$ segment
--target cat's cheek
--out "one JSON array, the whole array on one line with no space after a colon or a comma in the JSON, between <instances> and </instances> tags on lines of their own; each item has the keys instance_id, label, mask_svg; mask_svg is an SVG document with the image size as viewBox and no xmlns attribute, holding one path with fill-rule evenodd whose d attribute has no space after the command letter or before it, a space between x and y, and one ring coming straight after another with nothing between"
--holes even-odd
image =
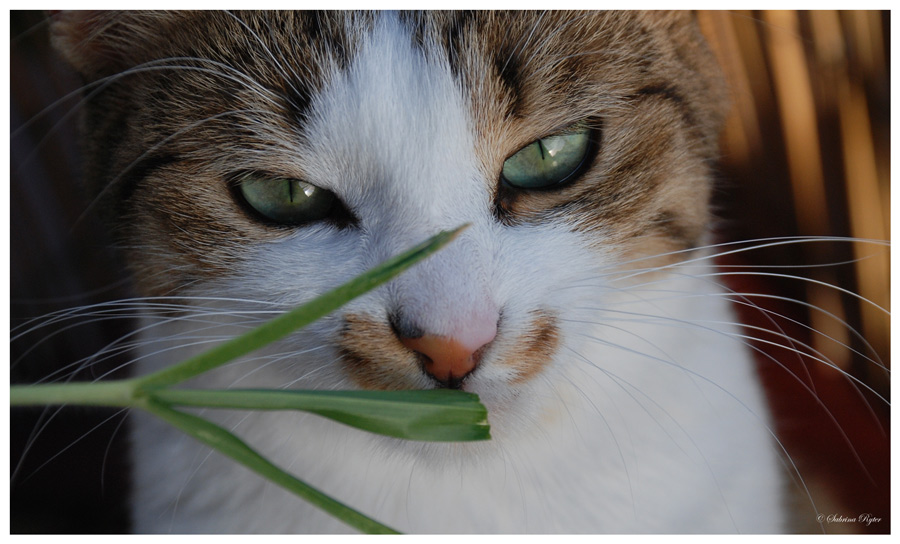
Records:
<instances>
[{"instance_id":1,"label":"cat's cheek","mask_svg":"<svg viewBox=\"0 0 900 544\"><path fill-rule=\"evenodd\" d=\"M361 314L348 314L343 319L343 324L336 340L336 349L340 355L340 364L343 372L354 385L363 389L379 390L422 389L431 387L430 381L421 371L417 360L413 353L404 347L387 323Z\"/></svg>"},{"instance_id":2,"label":"cat's cheek","mask_svg":"<svg viewBox=\"0 0 900 544\"><path fill-rule=\"evenodd\" d=\"M531 381L540 374L551 364L560 346L561 335L556 314L545 310L534 310L527 316L525 324L509 334L505 334L503 339L498 339L489 353L492 357L485 363L508 369L510 373L508 380L511 385L517 385Z\"/></svg>"}]
</instances>

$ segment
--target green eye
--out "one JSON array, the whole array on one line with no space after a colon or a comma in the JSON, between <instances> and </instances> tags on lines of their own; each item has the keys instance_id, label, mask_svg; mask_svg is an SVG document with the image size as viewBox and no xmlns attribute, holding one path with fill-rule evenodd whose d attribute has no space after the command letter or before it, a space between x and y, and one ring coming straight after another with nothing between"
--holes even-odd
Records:
<instances>
[{"instance_id":1,"label":"green eye","mask_svg":"<svg viewBox=\"0 0 900 544\"><path fill-rule=\"evenodd\" d=\"M541 189L553 187L566 181L582 166L590 146L590 129L577 125L574 130L540 139L523 148L505 161L502 170L502 176L506 182L514 187L522 189Z\"/></svg>"},{"instance_id":2,"label":"green eye","mask_svg":"<svg viewBox=\"0 0 900 544\"><path fill-rule=\"evenodd\" d=\"M300 180L281 178L247 177L240 182L240 192L248 204L265 217L279 223L288 224L300 224L327 218L337 199L333 193Z\"/></svg>"}]
</instances>

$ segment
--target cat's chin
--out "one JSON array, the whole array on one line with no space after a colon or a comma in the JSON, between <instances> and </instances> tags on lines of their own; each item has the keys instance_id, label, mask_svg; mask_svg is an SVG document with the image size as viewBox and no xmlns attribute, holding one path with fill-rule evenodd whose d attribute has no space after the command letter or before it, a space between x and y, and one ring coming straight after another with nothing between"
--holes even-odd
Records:
<instances>
[{"instance_id":1,"label":"cat's chin","mask_svg":"<svg viewBox=\"0 0 900 544\"><path fill-rule=\"evenodd\" d=\"M493 441L503 441L531 433L535 426L555 413L555 397L542 391L541 382L535 383L515 384L474 380L464 384L461 390L478 395L479 401L486 407ZM548 402L541 402L542 399Z\"/></svg>"}]
</instances>

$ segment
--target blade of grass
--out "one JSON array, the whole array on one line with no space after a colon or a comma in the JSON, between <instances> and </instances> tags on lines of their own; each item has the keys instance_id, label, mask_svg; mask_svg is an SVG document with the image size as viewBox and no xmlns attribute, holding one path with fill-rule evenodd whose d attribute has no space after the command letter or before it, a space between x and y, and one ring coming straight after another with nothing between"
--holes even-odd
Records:
<instances>
[{"instance_id":1,"label":"blade of grass","mask_svg":"<svg viewBox=\"0 0 900 544\"><path fill-rule=\"evenodd\" d=\"M397 532L332 498L281 469L260 455L230 432L202 418L175 410L157 401L148 400L144 408L191 436L313 504L321 508L333 516L364 532L374 534L397 534Z\"/></svg>"},{"instance_id":2,"label":"blade of grass","mask_svg":"<svg viewBox=\"0 0 900 544\"><path fill-rule=\"evenodd\" d=\"M405 252L384 262L362 275L320 296L313 300L221 345L173 366L139 379L141 386L159 386L176 384L196 376L264 346L330 313L354 298L388 281L453 240L468 224L449 231L443 231Z\"/></svg>"},{"instance_id":3,"label":"blade of grass","mask_svg":"<svg viewBox=\"0 0 900 544\"><path fill-rule=\"evenodd\" d=\"M171 405L254 410L299 410L313 413L364 430L398 438L427 441L469 441L490 439L486 410L475 394L448 390L376 391L230 390L164 389L148 392L150 397Z\"/></svg>"}]
</instances>

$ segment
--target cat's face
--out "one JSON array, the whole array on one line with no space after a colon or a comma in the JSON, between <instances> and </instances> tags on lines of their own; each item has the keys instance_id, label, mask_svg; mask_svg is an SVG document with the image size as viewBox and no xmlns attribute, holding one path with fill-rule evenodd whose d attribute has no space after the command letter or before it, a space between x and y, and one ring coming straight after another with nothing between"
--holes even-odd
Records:
<instances>
[{"instance_id":1,"label":"cat's face","mask_svg":"<svg viewBox=\"0 0 900 544\"><path fill-rule=\"evenodd\" d=\"M514 397L567 356L578 341L579 304L622 286L609 278L614 271L665 264L676 257L646 260L651 256L689 249L703 242L716 140L725 106L717 71L687 15L621 13L417 14L97 14L74 13L59 17L54 26L55 42L90 83L86 104L88 179L112 222L143 295L218 295L294 306L443 229L471 224L452 245L384 288L360 299L291 341L308 354L298 376L317 368L314 385L392 389L449 386L480 392L489 402Z\"/></svg>"}]
</instances>

